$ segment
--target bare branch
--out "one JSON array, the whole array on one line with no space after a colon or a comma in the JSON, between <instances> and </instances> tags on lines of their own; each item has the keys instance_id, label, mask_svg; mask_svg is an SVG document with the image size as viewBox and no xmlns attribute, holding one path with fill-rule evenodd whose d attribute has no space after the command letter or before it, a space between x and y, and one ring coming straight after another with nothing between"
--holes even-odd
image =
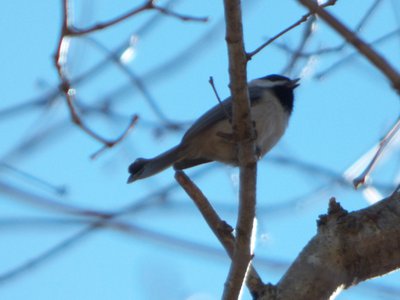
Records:
<instances>
[{"instance_id":1,"label":"bare branch","mask_svg":"<svg viewBox=\"0 0 400 300\"><path fill-rule=\"evenodd\" d=\"M75 107L74 102L75 91L71 85L70 81L65 73L65 67L67 60L69 41L70 37L88 34L109 27L127 19L144 11L153 9L163 14L172 16L185 21L199 21L203 22L207 21L207 18L199 18L181 15L171 11L166 8L159 7L155 5L153 0L148 0L141 6L132 10L124 15L108 22L99 24L87 29L81 30L74 28L69 22L69 0L63 0L63 19L61 32L55 56L55 65L61 82L60 86L65 96L73 123L79 127L90 136L105 145L102 149L91 156L93 158L106 149L112 147L122 140L130 130L137 119L133 118L129 127L122 133L120 137L113 141L109 141L98 134L85 124L79 115Z\"/></svg>"},{"instance_id":2,"label":"bare branch","mask_svg":"<svg viewBox=\"0 0 400 300\"><path fill-rule=\"evenodd\" d=\"M155 10L165 15L174 17L182 21L208 22L208 17L198 17L183 15L177 13L169 10L169 9L157 6L154 4L155 0L148 0L140 6L128 12L121 16L109 21L97 24L91 27L84 29L80 29L73 27L68 27L68 29L65 36L78 36L92 33L97 31L102 30L115 25L124 21L131 17L139 14L147 10ZM69 1L65 0L63 1Z\"/></svg>"},{"instance_id":3,"label":"bare branch","mask_svg":"<svg viewBox=\"0 0 400 300\"><path fill-rule=\"evenodd\" d=\"M67 194L67 187L64 185L56 185L51 183L46 180L35 175L22 170L15 167L9 164L4 162L0 162L0 169L5 169L12 172L16 174L20 177L27 182L29 182L37 186L39 186L56 194L60 196Z\"/></svg>"},{"instance_id":4,"label":"bare branch","mask_svg":"<svg viewBox=\"0 0 400 300\"><path fill-rule=\"evenodd\" d=\"M398 119L394 126L391 128L384 138L380 141L379 146L379 147L373 158L369 164L363 172L358 177L353 180L354 187L357 189L358 188L362 185L364 185L368 178L370 173L373 171L383 152L386 147L394 137L399 131L400 127L400 119Z\"/></svg>"},{"instance_id":5,"label":"bare branch","mask_svg":"<svg viewBox=\"0 0 400 300\"><path fill-rule=\"evenodd\" d=\"M90 136L96 140L104 144L111 143L102 137L92 130L82 121L77 112L74 105L75 91L72 87L69 80L65 74L64 69L66 62L68 51L68 42L64 35L68 32L68 2L69 1L65 0L63 8L63 21L61 35L58 44L57 50L54 59L55 66L57 70L61 83L60 88L64 93L69 110L71 118L74 124L81 128L85 132Z\"/></svg>"},{"instance_id":6,"label":"bare branch","mask_svg":"<svg viewBox=\"0 0 400 300\"><path fill-rule=\"evenodd\" d=\"M56 54L54 58L54 62L61 82L60 87L65 96L66 100L73 123L79 127L90 136L106 146L106 148L110 148L114 146L118 142L123 139L118 138L114 141L110 141L104 138L95 132L91 129L84 123L80 117L77 112L74 104L75 96L75 91L72 87L70 82L65 73L64 67L67 61L68 49L68 42L66 37L69 31L68 12L68 0L64 0L63 11L63 21L61 34L59 40L57 49ZM131 121L132 126L130 126L126 131L127 133L133 125ZM121 136L125 138L125 133Z\"/></svg>"},{"instance_id":7,"label":"bare branch","mask_svg":"<svg viewBox=\"0 0 400 300\"><path fill-rule=\"evenodd\" d=\"M220 218L208 200L201 191L190 179L183 171L176 171L175 177L178 182L194 202L205 220L215 235L221 243L230 257L233 258L235 243L235 239L232 233L232 227ZM248 275L246 278L246 283L250 291L254 298L257 298L263 285L263 283L257 272L252 265L250 265Z\"/></svg>"},{"instance_id":8,"label":"bare branch","mask_svg":"<svg viewBox=\"0 0 400 300\"><path fill-rule=\"evenodd\" d=\"M324 70L319 72L314 75L315 78L320 79L327 76L327 74L340 67L345 66L346 63L353 58L359 55L359 51L355 51L343 57L336 61L329 67L328 67ZM380 37L369 42L370 45L376 45L385 42L393 37L395 37L400 33L400 29L396 29ZM340 45L339 47L330 48L326 49L322 49L313 53L308 53L304 55L318 55L333 52L342 50L341 49Z\"/></svg>"},{"instance_id":9,"label":"bare branch","mask_svg":"<svg viewBox=\"0 0 400 300\"><path fill-rule=\"evenodd\" d=\"M400 267L400 194L396 191L393 195L365 209L348 213L333 199L331 199L328 215L321 216L318 222L318 232L303 250L272 292L271 287L267 286L266 295L260 299L266 300L291 299L313 299L317 300L327 299L340 287L346 288L368 279L385 274Z\"/></svg>"},{"instance_id":10,"label":"bare branch","mask_svg":"<svg viewBox=\"0 0 400 300\"><path fill-rule=\"evenodd\" d=\"M303 16L296 22L273 37L268 40L260 46L253 51L247 54L249 60L250 59L262 50L276 40L291 30L296 27L307 21L314 13L311 12ZM331 0L326 3L321 6L321 7L325 7L330 6L335 4L337 0Z\"/></svg>"},{"instance_id":11,"label":"bare branch","mask_svg":"<svg viewBox=\"0 0 400 300\"><path fill-rule=\"evenodd\" d=\"M238 299L252 258L252 239L253 225L255 216L256 198L256 185L257 161L255 153L254 136L254 129L251 122L250 105L247 84L247 75L246 70L248 58L245 51L243 39L243 32L240 0L224 0L224 7L226 27L226 40L228 49L229 63L230 87L233 105L232 111L233 129L234 138L236 138L238 151L238 161L240 169L239 204L237 223L236 226L236 238L234 251L230 269L225 285L223 299Z\"/></svg>"},{"instance_id":12,"label":"bare branch","mask_svg":"<svg viewBox=\"0 0 400 300\"><path fill-rule=\"evenodd\" d=\"M107 149L110 148L124 140L128 135L130 131L131 130L132 130L136 123L138 119L139 119L137 115L136 115L132 117L130 122L126 129L122 132L120 136L118 137L113 141L111 141L103 145L103 147L91 155L91 159L95 159L96 158L103 152Z\"/></svg>"},{"instance_id":13,"label":"bare branch","mask_svg":"<svg viewBox=\"0 0 400 300\"><path fill-rule=\"evenodd\" d=\"M3 181L0 181L0 193L7 195L24 202L30 205L37 206L49 210L60 213L68 214L76 216L91 217L95 217L101 219L109 218L110 214L108 212L89 209L64 203L56 200L52 198L48 198L22 189L20 187L16 187Z\"/></svg>"},{"instance_id":14,"label":"bare branch","mask_svg":"<svg viewBox=\"0 0 400 300\"><path fill-rule=\"evenodd\" d=\"M120 57L114 52L109 51L106 47L93 38L85 38L100 50L106 54L108 59L112 61L122 72L122 73L126 75L131 83L137 88L148 103L152 109L155 114L170 128L174 128L178 129L182 126L176 122L172 121L166 116L157 103L158 102L154 99L146 85L141 78L140 78L131 70L127 66L121 62Z\"/></svg>"},{"instance_id":15,"label":"bare branch","mask_svg":"<svg viewBox=\"0 0 400 300\"><path fill-rule=\"evenodd\" d=\"M379 70L384 74L391 83L394 89L400 94L400 75L386 60L386 59L377 52L365 42L349 29L341 22L335 17L323 8L317 5L314 1L308 0L299 0L300 3L308 8L312 13L316 13L326 22L338 33L351 44L366 58Z\"/></svg>"},{"instance_id":16,"label":"bare branch","mask_svg":"<svg viewBox=\"0 0 400 300\"><path fill-rule=\"evenodd\" d=\"M146 195L130 204L114 212L106 212L88 209L73 205L68 205L62 202L25 191L0 181L0 193L3 193L30 204L36 205L46 209L85 218L79 219L79 224L83 223L85 226L72 235L64 239L60 242L48 248L40 254L10 270L0 274L0 285L5 283L9 280L22 275L26 272L40 266L51 258L65 251L70 247L97 230L106 226L125 231L129 233L140 233L144 236L167 244L173 245L173 247L180 246L183 248L192 248L197 250L210 251L210 249L203 245L197 243L185 241L172 236L168 236L130 224L114 221L117 217L141 211L146 208L160 204L160 199L164 199L168 193L177 188L177 184L170 184ZM195 173L196 176L204 174L204 170L201 170Z\"/></svg>"},{"instance_id":17,"label":"bare branch","mask_svg":"<svg viewBox=\"0 0 400 300\"><path fill-rule=\"evenodd\" d=\"M117 24L125 20L146 10L152 9L153 8L153 4L151 0L149 0L145 2L145 3L138 7L128 12L121 16L107 22L97 24L89 28L85 29L78 29L74 27L70 26L67 27L67 30L65 36L76 36L83 35L95 32L96 31L102 30ZM70 0L64 0L64 2L68 2Z\"/></svg>"},{"instance_id":18,"label":"bare branch","mask_svg":"<svg viewBox=\"0 0 400 300\"><path fill-rule=\"evenodd\" d=\"M301 58L301 54L311 38L313 34L314 30L313 31L314 24L316 20L315 16L312 16L307 23L303 31L302 37L300 41L299 45L292 55L290 60L286 67L283 69L282 73L284 74L288 74L292 71L295 66L297 61Z\"/></svg>"},{"instance_id":19,"label":"bare branch","mask_svg":"<svg viewBox=\"0 0 400 300\"><path fill-rule=\"evenodd\" d=\"M63 252L69 247L75 244L79 241L88 236L88 235L93 229L89 227L87 227L77 233L73 234L55 245L49 248L38 256L33 257L22 264L13 269L0 274L0 285L4 284L10 280L22 275L31 270L41 265L45 262L59 254Z\"/></svg>"},{"instance_id":20,"label":"bare branch","mask_svg":"<svg viewBox=\"0 0 400 300\"><path fill-rule=\"evenodd\" d=\"M228 112L226 108L223 104L216 89L212 75L209 79L209 82L214 92L220 106L223 110L228 119L230 124L232 125L232 117L230 113Z\"/></svg>"},{"instance_id":21,"label":"bare branch","mask_svg":"<svg viewBox=\"0 0 400 300\"><path fill-rule=\"evenodd\" d=\"M198 17L190 16L179 14L175 12L169 10L165 8L160 7L153 4L153 9L156 10L165 15L174 17L181 20L182 21L191 21L202 22L206 22L208 21L208 17Z\"/></svg>"}]
</instances>

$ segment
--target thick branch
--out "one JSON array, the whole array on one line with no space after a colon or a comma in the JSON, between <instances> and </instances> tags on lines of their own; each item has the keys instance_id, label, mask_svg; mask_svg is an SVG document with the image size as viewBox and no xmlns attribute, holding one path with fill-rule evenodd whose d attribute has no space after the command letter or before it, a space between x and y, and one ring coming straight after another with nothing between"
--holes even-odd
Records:
<instances>
[{"instance_id":1,"label":"thick branch","mask_svg":"<svg viewBox=\"0 0 400 300\"><path fill-rule=\"evenodd\" d=\"M341 208L335 199L331 199L329 213L320 217L317 235L306 246L278 284L274 293L270 293L271 287L267 287L266 295L262 299L316 299L328 299L337 289L346 288L368 279L385 274L400 267L400 193L396 192L390 197L381 201L376 204L365 209L350 213Z\"/></svg>"},{"instance_id":2,"label":"thick branch","mask_svg":"<svg viewBox=\"0 0 400 300\"><path fill-rule=\"evenodd\" d=\"M225 284L223 299L238 299L252 257L251 242L256 200L256 158L254 154L253 130L250 112L250 105L247 84L247 76L246 72L247 60L243 39L243 33L240 0L224 0L224 4L226 28L226 38L228 50L229 62L230 87L233 104L233 132L237 140L238 156L238 160L240 168L240 181L238 218L236 228L236 236L235 247L229 274Z\"/></svg>"}]
</instances>

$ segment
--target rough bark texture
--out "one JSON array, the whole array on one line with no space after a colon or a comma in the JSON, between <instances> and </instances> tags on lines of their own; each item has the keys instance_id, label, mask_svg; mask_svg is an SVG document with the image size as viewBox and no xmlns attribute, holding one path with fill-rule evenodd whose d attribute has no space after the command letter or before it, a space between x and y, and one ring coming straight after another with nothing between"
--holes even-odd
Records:
<instances>
[{"instance_id":1,"label":"rough bark texture","mask_svg":"<svg viewBox=\"0 0 400 300\"><path fill-rule=\"evenodd\" d=\"M224 0L224 7L226 27L226 39L228 50L229 64L230 86L233 104L232 114L233 128L234 135L237 141L240 172L239 205L238 214L238 220L236 226L236 233L235 246L230 269L225 285L223 299L237 299L240 293L252 258L251 243L253 224L255 215L256 193L256 177L257 167L254 144L253 133L254 129L251 121L250 106L247 84L247 75L246 71L247 63L247 55L244 47L241 8L240 0Z\"/></svg>"},{"instance_id":2,"label":"rough bark texture","mask_svg":"<svg viewBox=\"0 0 400 300\"><path fill-rule=\"evenodd\" d=\"M277 299L328 299L336 290L354 285L360 282L390 272L400 267L400 193L396 192L390 197L368 208L351 213L345 211L332 198L328 215L321 216L318 225L318 233L307 245L283 277L275 287L265 286L265 295L260 298L264 300Z\"/></svg>"}]
</instances>

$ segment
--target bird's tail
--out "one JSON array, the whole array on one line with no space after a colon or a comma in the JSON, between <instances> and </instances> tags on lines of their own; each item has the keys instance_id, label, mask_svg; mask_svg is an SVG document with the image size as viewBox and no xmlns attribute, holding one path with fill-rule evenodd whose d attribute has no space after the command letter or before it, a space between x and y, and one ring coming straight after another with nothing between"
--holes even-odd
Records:
<instances>
[{"instance_id":1,"label":"bird's tail","mask_svg":"<svg viewBox=\"0 0 400 300\"><path fill-rule=\"evenodd\" d=\"M135 181L141 179L154 175L160 172L169 167L178 161L182 159L182 155L183 151L182 147L179 145L163 153L156 157L151 159L139 158L134 161L129 167L128 171L129 171L130 175L127 182L130 183Z\"/></svg>"}]
</instances>

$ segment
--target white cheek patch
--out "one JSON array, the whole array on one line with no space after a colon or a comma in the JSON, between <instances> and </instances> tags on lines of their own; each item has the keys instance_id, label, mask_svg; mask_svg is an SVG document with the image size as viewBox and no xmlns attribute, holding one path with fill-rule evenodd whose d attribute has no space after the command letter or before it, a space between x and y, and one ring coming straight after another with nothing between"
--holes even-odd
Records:
<instances>
[{"instance_id":1,"label":"white cheek patch","mask_svg":"<svg viewBox=\"0 0 400 300\"><path fill-rule=\"evenodd\" d=\"M276 86L283 86L287 84L288 82L285 80L271 81L267 80L255 79L256 80L252 80L249 84L249 86L252 86L264 88L272 88Z\"/></svg>"}]
</instances>

